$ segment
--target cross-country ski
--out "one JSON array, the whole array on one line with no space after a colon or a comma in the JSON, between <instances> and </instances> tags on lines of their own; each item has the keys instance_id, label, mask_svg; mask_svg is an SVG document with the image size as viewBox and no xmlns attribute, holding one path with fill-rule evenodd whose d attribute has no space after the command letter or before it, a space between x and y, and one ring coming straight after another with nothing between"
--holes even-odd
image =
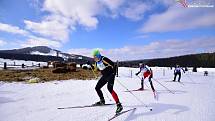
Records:
<instances>
[{"instance_id":1,"label":"cross-country ski","mask_svg":"<svg viewBox=\"0 0 215 121\"><path fill-rule=\"evenodd\" d=\"M123 92L137 91L141 91L139 92L143 91L142 92L146 91L150 91L147 89L135 89L131 90L127 90Z\"/></svg>"},{"instance_id":2,"label":"cross-country ski","mask_svg":"<svg viewBox=\"0 0 215 121\"><path fill-rule=\"evenodd\" d=\"M125 110L116 114L112 117L109 119L107 120L110 121L116 118L121 115L130 111L135 111L136 109L137 108L133 108L131 109Z\"/></svg>"},{"instance_id":3,"label":"cross-country ski","mask_svg":"<svg viewBox=\"0 0 215 121\"><path fill-rule=\"evenodd\" d=\"M100 105L100 107L113 105L115 104L109 104L99 105L95 105L91 104L93 105L88 105L78 106L64 107L59 107L56 109L69 109L76 108L80 108L93 107L99 107Z\"/></svg>"}]
</instances>

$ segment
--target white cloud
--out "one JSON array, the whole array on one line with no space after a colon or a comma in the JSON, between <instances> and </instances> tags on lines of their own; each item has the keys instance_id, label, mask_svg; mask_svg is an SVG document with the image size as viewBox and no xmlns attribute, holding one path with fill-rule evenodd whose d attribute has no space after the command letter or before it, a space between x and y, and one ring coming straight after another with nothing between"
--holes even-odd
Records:
<instances>
[{"instance_id":1,"label":"white cloud","mask_svg":"<svg viewBox=\"0 0 215 121\"><path fill-rule=\"evenodd\" d=\"M176 3L176 0L154 0L155 4L160 4L160 3L166 6L171 6L178 3Z\"/></svg>"},{"instance_id":2,"label":"white cloud","mask_svg":"<svg viewBox=\"0 0 215 121\"><path fill-rule=\"evenodd\" d=\"M27 29L46 37L50 37L52 39L61 41L65 42L67 41L69 37L69 33L75 30L76 30L76 26L80 25L84 27L88 30L89 29L96 29L99 22L98 17L100 15L105 15L106 11L110 16L116 16L120 15L132 20L140 20L143 16L146 10L148 10L149 6L145 5L145 3L138 0L134 2L130 2L126 0L59 0L45 0L43 3L43 8L42 6L41 10L49 13L45 16L44 17L40 22L34 22L29 20L25 20L26 27ZM37 0L35 0L35 4L39 4ZM120 9L123 8L123 11Z\"/></svg>"},{"instance_id":3,"label":"white cloud","mask_svg":"<svg viewBox=\"0 0 215 121\"><path fill-rule=\"evenodd\" d=\"M126 0L98 0L102 3L103 7L103 13L101 13L107 16L113 18L117 18L120 14L121 5L122 7L126 2ZM105 12L105 9L107 13L105 14L104 10Z\"/></svg>"},{"instance_id":4,"label":"white cloud","mask_svg":"<svg viewBox=\"0 0 215 121\"><path fill-rule=\"evenodd\" d=\"M143 18L146 11L151 9L151 8L145 1L135 0L131 2L127 0L59 0L46 0L42 3L43 5L39 4L42 2L39 0L34 0L32 4L34 6L42 6L41 11L44 11L48 13L44 16L42 20L38 22L36 22L29 20L25 20L24 22L26 25L26 29L27 29L33 32L41 35L44 37L48 37L53 40L57 40L64 43L70 40L70 33L77 29L75 28L80 25L86 28L87 30L92 29L96 29L99 22L98 17L100 15L110 14L107 16L118 16L120 15L134 21L140 20Z\"/></svg>"},{"instance_id":5,"label":"white cloud","mask_svg":"<svg viewBox=\"0 0 215 121\"><path fill-rule=\"evenodd\" d=\"M94 49L82 48L78 48L76 49L70 49L69 48L68 53L72 54L83 55L88 57L92 57L92 54L91 54L93 50Z\"/></svg>"},{"instance_id":6,"label":"white cloud","mask_svg":"<svg viewBox=\"0 0 215 121\"><path fill-rule=\"evenodd\" d=\"M62 42L60 41L61 42L54 40L52 40L44 38L33 36L32 34L25 30L18 28L20 27L14 26L7 24L0 23L0 31L2 31L15 34L21 35L25 37L26 39L27 37L27 41L21 40L23 41L19 40L18 44L17 42L15 42L17 47L17 45L20 46L24 47L35 46L49 46L58 48L62 46ZM16 46L10 43L7 43L7 41L0 40L0 46L4 46L4 45L8 44L12 46ZM57 32L56 34L58 34Z\"/></svg>"},{"instance_id":7,"label":"white cloud","mask_svg":"<svg viewBox=\"0 0 215 121\"><path fill-rule=\"evenodd\" d=\"M145 33L150 32L163 32L176 31L190 29L194 29L203 27L207 27L214 26L215 24L215 15L214 8L184 8L179 5L180 7L180 8L177 6L172 6L165 12L160 14L152 15L151 15L149 19L144 25L141 29L141 31Z\"/></svg>"},{"instance_id":8,"label":"white cloud","mask_svg":"<svg viewBox=\"0 0 215 121\"><path fill-rule=\"evenodd\" d=\"M45 0L43 8L43 10L45 10L53 14L55 14L63 16L71 19L74 21L75 21L81 25L92 28L96 28L98 21L96 17L95 16L99 14L99 10L101 6L100 5L98 1L98 0L61 0L62 1L56 0Z\"/></svg>"},{"instance_id":9,"label":"white cloud","mask_svg":"<svg viewBox=\"0 0 215 121\"><path fill-rule=\"evenodd\" d=\"M169 57L182 55L189 54L204 52L214 52L215 50L215 38L197 38L199 39L187 40L173 40L159 41L151 42L150 44L142 46L130 46L118 49L114 49L110 51L112 56L113 54L114 56L112 57L118 57L123 60L140 59L158 58L165 57ZM122 55L126 53L126 57Z\"/></svg>"},{"instance_id":10,"label":"white cloud","mask_svg":"<svg viewBox=\"0 0 215 121\"><path fill-rule=\"evenodd\" d=\"M160 41L156 41L152 42L147 45L129 46L125 46L121 48L105 49L100 49L102 54L102 55L106 56L115 61L118 60L129 60L144 59L159 58L166 57L170 57L182 55L199 53L208 52L215 52L215 38L203 37L201 38L190 40L172 40ZM68 51L72 54L78 54L85 55L91 57L91 53L93 49L81 48L83 49L72 49Z\"/></svg>"},{"instance_id":11,"label":"white cloud","mask_svg":"<svg viewBox=\"0 0 215 121\"><path fill-rule=\"evenodd\" d=\"M6 41L2 40L0 40L0 47L2 47L6 45L8 43Z\"/></svg>"},{"instance_id":12,"label":"white cloud","mask_svg":"<svg viewBox=\"0 0 215 121\"><path fill-rule=\"evenodd\" d=\"M64 42L68 40L69 36L68 33L69 35L69 29L67 24L56 20L45 20L40 23L33 22L31 21L25 20L24 23L26 24L26 28L33 31L33 32L38 33L41 35L46 36L44 37L49 37L56 40L60 40Z\"/></svg>"},{"instance_id":13,"label":"white cloud","mask_svg":"<svg viewBox=\"0 0 215 121\"><path fill-rule=\"evenodd\" d=\"M69 39L69 34L76 29L76 25L81 25L87 28L88 29L94 29L96 28L98 23L98 19L95 17L99 14L101 6L102 6L99 0L59 0L45 0L43 3L43 7L40 9L49 13L48 15L44 16L44 18L39 22L35 22L28 20L23 21L26 25L27 29L46 37L63 42L67 42Z\"/></svg>"},{"instance_id":14,"label":"white cloud","mask_svg":"<svg viewBox=\"0 0 215 121\"><path fill-rule=\"evenodd\" d=\"M125 8L125 11L123 11L122 15L131 20L138 21L136 20L141 20L143 17L145 12L150 9L150 6L143 2L132 2L132 4L131 2L127 8Z\"/></svg>"},{"instance_id":15,"label":"white cloud","mask_svg":"<svg viewBox=\"0 0 215 121\"><path fill-rule=\"evenodd\" d=\"M29 2L30 7L32 7L38 11L39 12L42 5L42 0L27 0L28 4Z\"/></svg>"},{"instance_id":16,"label":"white cloud","mask_svg":"<svg viewBox=\"0 0 215 121\"><path fill-rule=\"evenodd\" d=\"M18 43L23 47L27 47L40 46L47 46L56 48L60 48L62 46L62 42L61 44L60 42L47 39L33 36L31 36L28 40L23 42L24 41Z\"/></svg>"},{"instance_id":17,"label":"white cloud","mask_svg":"<svg viewBox=\"0 0 215 121\"><path fill-rule=\"evenodd\" d=\"M19 28L19 27L7 24L1 23L0 24L0 31L2 31L10 33L17 34L27 35L30 33L27 31Z\"/></svg>"},{"instance_id":18,"label":"white cloud","mask_svg":"<svg viewBox=\"0 0 215 121\"><path fill-rule=\"evenodd\" d=\"M118 7L119 9L119 5L120 6L126 1L124 0L101 0L99 1L103 2L104 6L105 4L109 9L113 11L117 9Z\"/></svg>"}]
</instances>

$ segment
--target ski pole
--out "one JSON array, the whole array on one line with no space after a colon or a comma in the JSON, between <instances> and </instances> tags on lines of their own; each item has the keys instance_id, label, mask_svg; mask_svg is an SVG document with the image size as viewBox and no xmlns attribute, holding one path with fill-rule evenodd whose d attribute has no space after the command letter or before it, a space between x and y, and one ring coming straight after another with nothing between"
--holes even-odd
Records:
<instances>
[{"instance_id":1,"label":"ski pole","mask_svg":"<svg viewBox=\"0 0 215 121\"><path fill-rule=\"evenodd\" d=\"M98 78L92 68L90 64L90 68L93 73L93 74L96 79Z\"/></svg>"},{"instance_id":2,"label":"ski pole","mask_svg":"<svg viewBox=\"0 0 215 121\"><path fill-rule=\"evenodd\" d=\"M136 96L125 86L119 81L117 81L120 85L126 89L129 93L135 97L137 101L138 101L143 105L145 105L143 106L149 109L149 106L144 103L142 102L144 101L142 101ZM152 108L150 108L150 111L152 111Z\"/></svg>"},{"instance_id":3,"label":"ski pole","mask_svg":"<svg viewBox=\"0 0 215 121\"><path fill-rule=\"evenodd\" d=\"M175 93L162 84L156 80L157 79L152 78L153 80L162 86L171 93L174 94L175 94Z\"/></svg>"},{"instance_id":4,"label":"ski pole","mask_svg":"<svg viewBox=\"0 0 215 121\"><path fill-rule=\"evenodd\" d=\"M91 66L90 65L91 71L92 71L95 78L97 79L98 78L93 70ZM105 90L103 90L105 93L107 98L111 101L113 100L110 98Z\"/></svg>"},{"instance_id":5,"label":"ski pole","mask_svg":"<svg viewBox=\"0 0 215 121\"><path fill-rule=\"evenodd\" d=\"M143 79L137 75L137 77L141 80ZM145 82L144 84L149 88L149 87Z\"/></svg>"}]
</instances>

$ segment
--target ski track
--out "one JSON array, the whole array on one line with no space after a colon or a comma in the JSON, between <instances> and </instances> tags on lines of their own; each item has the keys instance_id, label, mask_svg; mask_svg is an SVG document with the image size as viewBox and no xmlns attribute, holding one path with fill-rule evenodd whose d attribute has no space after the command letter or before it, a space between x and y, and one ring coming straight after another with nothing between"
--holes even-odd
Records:
<instances>
[{"instance_id":1,"label":"ski track","mask_svg":"<svg viewBox=\"0 0 215 121\"><path fill-rule=\"evenodd\" d=\"M203 76L203 72L199 72L195 73L189 72L182 75L181 81L183 84L176 82L170 82L173 78L173 70L166 68L153 67L154 78L169 89L175 93L172 94L155 81L153 81L154 86L157 91L159 98L158 100L154 100L153 93L150 88L144 87L148 90L140 91L132 91L133 94L141 100L144 104L140 102L129 92L124 92L127 90L119 84L121 83L126 86L129 90L138 89L140 86L140 79L134 75L139 70L136 68L129 68L121 67L119 70L119 77L116 77L114 88L118 95L121 102L125 110L136 107L137 109L133 111L130 111L115 118L113 121L215 121L215 108L215 95L213 94L215 90L215 73L213 72L208 76ZM60 110L56 108L61 107L84 105L89 105L99 100L99 99L94 89L97 81L91 80L89 81L77 80L57 81L35 84L29 84L13 82L14 83L8 83L0 82L0 121L106 121L114 115L116 109L116 105L100 107L92 107ZM113 103L113 100L107 89L106 84L102 90L107 103ZM149 108L145 107L145 104L154 109L149 112ZM148 80L146 78L145 83L150 87ZM111 98L111 102L109 98Z\"/></svg>"}]
</instances>

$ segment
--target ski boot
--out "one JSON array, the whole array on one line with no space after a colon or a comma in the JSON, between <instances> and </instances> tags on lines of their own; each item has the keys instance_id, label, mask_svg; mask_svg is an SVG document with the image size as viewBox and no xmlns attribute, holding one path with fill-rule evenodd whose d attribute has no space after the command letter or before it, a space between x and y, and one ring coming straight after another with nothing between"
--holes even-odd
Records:
<instances>
[{"instance_id":1,"label":"ski boot","mask_svg":"<svg viewBox=\"0 0 215 121\"><path fill-rule=\"evenodd\" d=\"M93 106L100 106L105 105L105 100L101 100L93 104Z\"/></svg>"},{"instance_id":2,"label":"ski boot","mask_svg":"<svg viewBox=\"0 0 215 121\"><path fill-rule=\"evenodd\" d=\"M137 89L141 91L141 90L145 90L144 89L142 86L141 88Z\"/></svg>"},{"instance_id":3,"label":"ski boot","mask_svg":"<svg viewBox=\"0 0 215 121\"><path fill-rule=\"evenodd\" d=\"M116 114L120 113L123 109L123 108L120 102L118 103L117 104Z\"/></svg>"}]
</instances>

